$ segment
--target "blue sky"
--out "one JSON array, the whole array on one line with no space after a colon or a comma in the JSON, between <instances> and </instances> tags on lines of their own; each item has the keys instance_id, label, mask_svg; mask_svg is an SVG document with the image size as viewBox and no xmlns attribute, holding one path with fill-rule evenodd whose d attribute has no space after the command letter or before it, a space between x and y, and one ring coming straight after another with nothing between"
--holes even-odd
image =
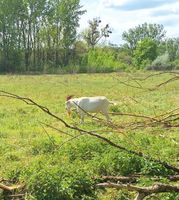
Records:
<instances>
[{"instance_id":1,"label":"blue sky","mask_svg":"<svg viewBox=\"0 0 179 200\"><path fill-rule=\"evenodd\" d=\"M122 38L122 33L130 28L134 27L145 22L163 24L167 33L167 37L179 37L179 0L81 0L81 5L88 11L81 17L80 24L80 31L85 29L88 25L88 20L97 17L101 18L103 24L109 23L113 30L113 32L110 37L109 41L116 44L120 44L123 43Z\"/></svg>"}]
</instances>

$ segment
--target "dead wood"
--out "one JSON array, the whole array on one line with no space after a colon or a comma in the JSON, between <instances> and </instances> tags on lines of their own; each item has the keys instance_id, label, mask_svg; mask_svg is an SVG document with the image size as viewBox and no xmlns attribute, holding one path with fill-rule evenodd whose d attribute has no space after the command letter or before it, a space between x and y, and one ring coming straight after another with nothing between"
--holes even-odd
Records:
<instances>
[{"instance_id":1,"label":"dead wood","mask_svg":"<svg viewBox=\"0 0 179 200\"><path fill-rule=\"evenodd\" d=\"M145 198L147 196L152 194L168 192L179 192L179 184L174 185L162 184L160 183L152 185L154 186L145 187L141 187L129 184L124 184L108 182L103 182L105 183L101 183L97 184L97 187L104 188L113 188L121 190L122 189L126 189L128 191L133 191L138 192L137 196L136 196L135 200L141 200Z\"/></svg>"},{"instance_id":2,"label":"dead wood","mask_svg":"<svg viewBox=\"0 0 179 200\"><path fill-rule=\"evenodd\" d=\"M168 176L168 179L171 181L179 181L179 175L171 175L173 176Z\"/></svg>"},{"instance_id":3,"label":"dead wood","mask_svg":"<svg viewBox=\"0 0 179 200\"><path fill-rule=\"evenodd\" d=\"M99 177L95 177L95 179L102 179L104 181L113 180L114 181L118 181L124 183L133 183L137 181L137 177L135 176L101 176Z\"/></svg>"},{"instance_id":4,"label":"dead wood","mask_svg":"<svg viewBox=\"0 0 179 200\"><path fill-rule=\"evenodd\" d=\"M148 178L154 181L161 181L161 179L165 178L169 180L170 181L177 181L179 180L179 176L177 173L177 175L161 176L163 177L159 176L152 176L144 174L140 174L140 173L138 174L134 174L126 176L110 176L112 175L105 176L103 175L98 177L94 177L94 179L99 179L104 181L108 181L110 180L115 181L119 181L123 183L132 183L138 181L136 180L142 177L143 178Z\"/></svg>"},{"instance_id":5,"label":"dead wood","mask_svg":"<svg viewBox=\"0 0 179 200\"><path fill-rule=\"evenodd\" d=\"M12 191L24 188L25 186L25 184L21 184L17 185L8 186L4 184L0 183L0 189L8 191Z\"/></svg>"},{"instance_id":6,"label":"dead wood","mask_svg":"<svg viewBox=\"0 0 179 200\"><path fill-rule=\"evenodd\" d=\"M140 118L148 119L152 121L159 121L159 119L153 117L142 115L130 113L115 112L109 112L109 114L115 115L126 116Z\"/></svg>"}]
</instances>

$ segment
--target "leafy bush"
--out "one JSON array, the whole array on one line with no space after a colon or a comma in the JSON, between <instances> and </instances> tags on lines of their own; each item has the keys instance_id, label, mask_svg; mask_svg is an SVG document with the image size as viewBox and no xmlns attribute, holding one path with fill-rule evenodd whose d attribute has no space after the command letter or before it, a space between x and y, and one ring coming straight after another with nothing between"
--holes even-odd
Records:
<instances>
[{"instance_id":1,"label":"leafy bush","mask_svg":"<svg viewBox=\"0 0 179 200\"><path fill-rule=\"evenodd\" d=\"M173 64L175 67L175 69L179 70L179 59L176 59L173 63Z\"/></svg>"},{"instance_id":2,"label":"leafy bush","mask_svg":"<svg viewBox=\"0 0 179 200\"><path fill-rule=\"evenodd\" d=\"M88 51L88 54L84 55L84 57L82 65L80 67L79 72L98 72L96 73L103 72L101 73L107 72L111 72L125 70L127 64L123 62L119 59L117 59L117 53L116 51L109 48L107 48L103 47L105 48L100 48L92 49Z\"/></svg>"},{"instance_id":3,"label":"leafy bush","mask_svg":"<svg viewBox=\"0 0 179 200\"><path fill-rule=\"evenodd\" d=\"M69 200L89 200L96 199L95 191L93 186L95 185L93 179L89 176L89 172L84 169L83 168L80 163L75 163L81 168L77 168L72 164L58 163L60 165L53 165L49 163L45 163L45 160L38 162L34 163L31 167L27 169L22 173L22 177L27 180L27 190L31 193L29 193L33 199L40 200Z\"/></svg>"},{"instance_id":4,"label":"leafy bush","mask_svg":"<svg viewBox=\"0 0 179 200\"><path fill-rule=\"evenodd\" d=\"M173 66L170 62L169 58L169 54L167 53L166 53L162 55L157 57L152 63L151 66L149 66L145 69L150 70L170 70L174 67Z\"/></svg>"},{"instance_id":5,"label":"leafy bush","mask_svg":"<svg viewBox=\"0 0 179 200\"><path fill-rule=\"evenodd\" d=\"M80 160L92 162L91 160L94 160L96 156L101 155L103 152L104 154L104 149L108 150L108 145L104 143L97 141L99 140L94 139L84 138L85 137L81 138L66 148L60 153L65 154L67 154L70 162L74 162L76 160Z\"/></svg>"},{"instance_id":6,"label":"leafy bush","mask_svg":"<svg viewBox=\"0 0 179 200\"><path fill-rule=\"evenodd\" d=\"M134 51L134 64L137 66L139 66L143 68L156 58L157 54L157 45L155 41L149 38L147 38L143 39L144 40L138 42L135 50Z\"/></svg>"},{"instance_id":7,"label":"leafy bush","mask_svg":"<svg viewBox=\"0 0 179 200\"><path fill-rule=\"evenodd\" d=\"M142 161L139 157L122 152L111 149L108 153L106 152L98 157L96 164L97 164L97 169L99 174L106 175L117 175L115 174L122 175L128 175L133 173L140 172L140 171L142 167ZM100 158L103 157L103 159Z\"/></svg>"},{"instance_id":8,"label":"leafy bush","mask_svg":"<svg viewBox=\"0 0 179 200\"><path fill-rule=\"evenodd\" d=\"M145 174L157 176L157 175L160 176L165 175L172 174L172 170L170 173L170 170L168 170L163 166L157 163L151 162L144 160L143 169L142 167L142 172Z\"/></svg>"}]
</instances>

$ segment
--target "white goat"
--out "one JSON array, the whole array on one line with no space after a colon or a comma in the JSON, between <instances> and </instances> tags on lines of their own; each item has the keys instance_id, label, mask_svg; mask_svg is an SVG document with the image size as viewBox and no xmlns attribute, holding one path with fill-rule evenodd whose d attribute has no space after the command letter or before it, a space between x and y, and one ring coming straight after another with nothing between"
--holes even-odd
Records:
<instances>
[{"instance_id":1,"label":"white goat","mask_svg":"<svg viewBox=\"0 0 179 200\"><path fill-rule=\"evenodd\" d=\"M72 96L68 96L66 101L65 104L66 109L69 115L71 114L71 108L74 107L80 115L81 121L82 124L84 121L84 117L87 112L94 113L98 113L100 112L106 117L107 121L111 121L110 120L108 113L108 108L109 104L113 104L113 102L110 102L105 96L87 97L76 98L72 98Z\"/></svg>"}]
</instances>

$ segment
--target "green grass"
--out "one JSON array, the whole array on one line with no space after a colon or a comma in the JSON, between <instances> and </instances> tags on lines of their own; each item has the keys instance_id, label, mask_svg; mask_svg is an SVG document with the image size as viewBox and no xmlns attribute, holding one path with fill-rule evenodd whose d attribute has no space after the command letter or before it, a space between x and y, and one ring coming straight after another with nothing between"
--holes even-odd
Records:
<instances>
[{"instance_id":1,"label":"green grass","mask_svg":"<svg viewBox=\"0 0 179 200\"><path fill-rule=\"evenodd\" d=\"M159 166L136 157L117 150L96 139L86 135L67 143L61 147L61 144L70 137L48 128L43 129L40 122L48 123L62 130L75 135L76 131L68 130L60 123L39 110L35 107L10 98L0 97L0 177L9 178L13 178L26 182L28 187L28 199L97 199L96 192L93 186L95 181L90 178L95 175L125 175L136 172L143 172L156 175L166 175L170 173ZM119 82L128 80L127 83L137 86L136 82L130 79L131 74L122 73L117 75L118 74L92 74L68 75L17 76L13 75L0 76L0 89L9 92L33 99L38 103L49 108L55 114L64 119L69 123L75 125L79 123L79 119L77 115L73 115L73 118L69 118L66 113L64 108L65 96L73 94L77 97L84 96L94 96L104 95L109 99L118 102L118 105L110 107L110 111L128 113L132 113L150 116L156 116L179 107L179 81L172 82L154 91L147 91L123 85ZM179 154L178 143L178 128L165 128L161 126L146 128L143 127L136 130L124 129L125 134L117 133L110 129L102 126L88 117L85 117L85 124L78 126L87 130L95 130L104 136L125 147L137 151L141 151L154 158L169 162L176 166ZM152 88L156 85L170 78L169 74L151 77L145 81L140 82L143 87ZM120 125L126 125L140 119L136 119L128 116L111 116L113 123ZM148 74L142 73L136 73L131 76L142 78ZM49 195L54 183L58 189L53 192L54 196ZM104 194L100 196L101 199L107 199ZM163 195L160 199L165 199L165 195ZM38 183L40 188L35 187Z\"/></svg>"}]
</instances>

